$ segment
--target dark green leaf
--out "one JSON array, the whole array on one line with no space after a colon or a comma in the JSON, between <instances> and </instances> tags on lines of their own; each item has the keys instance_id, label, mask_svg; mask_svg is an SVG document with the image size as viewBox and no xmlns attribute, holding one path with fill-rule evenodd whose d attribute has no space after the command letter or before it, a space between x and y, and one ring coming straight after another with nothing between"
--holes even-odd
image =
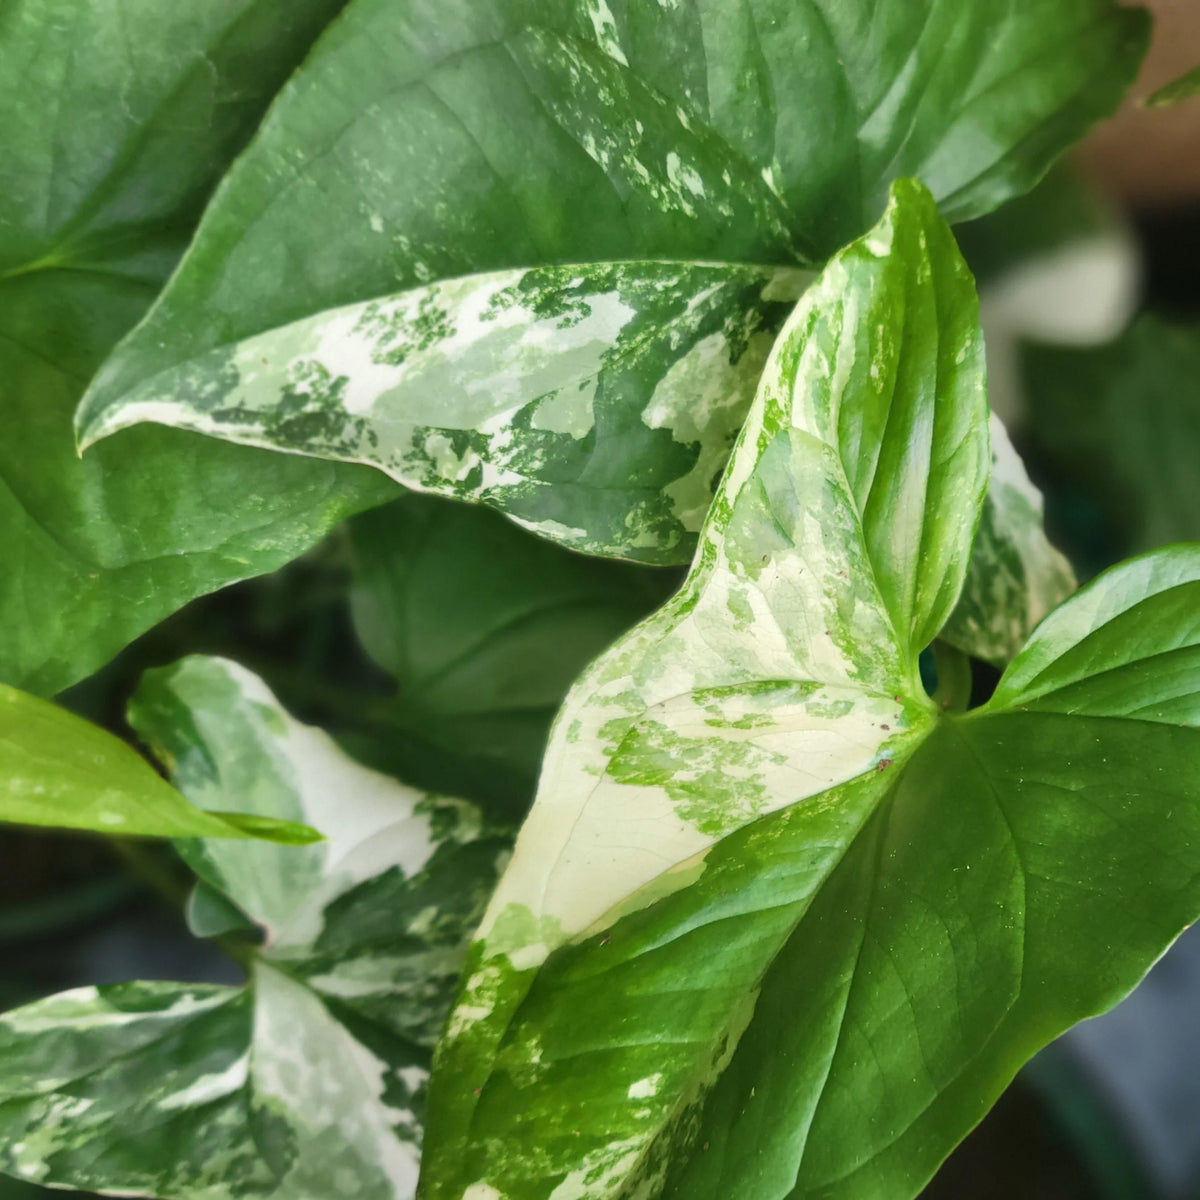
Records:
<instances>
[{"instance_id":1,"label":"dark green leaf","mask_svg":"<svg viewBox=\"0 0 1200 1200\"><path fill-rule=\"evenodd\" d=\"M0 678L42 693L55 692L94 670L135 635L197 594L279 565L309 546L340 517L388 494L365 472L283 460L164 430L144 430L79 462L74 449L70 416L87 382L109 349L141 316L180 251L215 181L247 139L272 95L327 20L341 8L340 0L304 0L281 11L264 0L208 0L167 5L141 0L115 6L106 0L12 0L0 21L0 108L8 115L0 177L0 405L7 427L0 453L0 546L6 562L0 598Z\"/></svg>"},{"instance_id":2,"label":"dark green leaf","mask_svg":"<svg viewBox=\"0 0 1200 1200\"><path fill-rule=\"evenodd\" d=\"M752 376L744 335L766 324L761 281L773 269L821 259L872 223L897 175L924 178L950 217L971 217L1030 187L1065 146L1116 104L1146 45L1146 14L1101 0L1021 0L1003 9L941 0L901 3L754 0L718 1L462 0L446 3L355 0L285 91L207 214L187 259L144 325L128 340L83 403L79 427L88 440L134 421L154 420L318 456L374 462L409 484L482 499L573 545L661 561L685 560L739 405L706 403L680 421L675 372L703 366L715 396L733 397L738 375ZM535 270L567 263L610 264L556 273L573 281L572 309L593 317L585 388L595 407L565 389L579 386L570 335L561 330L547 347L495 359L515 336L477 338L481 281L438 284L456 277L508 269L538 296L551 291ZM653 288L617 288L629 314L597 283L595 312L587 305L587 274L613 275L612 261L661 260ZM675 347L658 345L630 367L628 347L657 304L685 299ZM445 371L425 302L446 329L474 331L474 377ZM413 364L380 360L381 342L357 326L384 313L388 350L420 346ZM354 355L316 346L322 334L355 330ZM540 374L553 354L563 357L545 387ZM504 368L505 386L489 395L495 367ZM553 428L537 433L541 404Z\"/></svg>"},{"instance_id":3,"label":"dark green leaf","mask_svg":"<svg viewBox=\"0 0 1200 1200\"><path fill-rule=\"evenodd\" d=\"M637 1195L675 1200L901 1200L914 1196L1030 1055L1070 1024L1121 999L1200 907L1200 548L1179 549L1131 562L1069 599L1037 627L982 710L944 714L923 691L912 659L959 597L989 461L978 327L967 273L927 195L905 184L879 229L832 261L780 336L681 594L607 653L572 690L550 743L539 797L481 927L435 1068L421 1195L429 1200L600 1200Z\"/></svg>"},{"instance_id":4,"label":"dark green leaf","mask_svg":"<svg viewBox=\"0 0 1200 1200\"><path fill-rule=\"evenodd\" d=\"M531 797L551 721L572 682L592 659L666 597L677 575L583 557L528 534L483 508L454 504L422 496L410 496L353 520L351 530L358 563L353 601L356 628L370 654L396 678L396 696L388 702L370 704L379 737L387 725L521 779Z\"/></svg>"},{"instance_id":5,"label":"dark green leaf","mask_svg":"<svg viewBox=\"0 0 1200 1200\"><path fill-rule=\"evenodd\" d=\"M1025 346L1023 353L1023 376L1029 395L1030 438L1040 458L1100 509L1126 550L1140 550L1180 540L1200 539L1200 455L1200 326L1169 323L1147 315L1113 343L1100 347Z\"/></svg>"}]
</instances>

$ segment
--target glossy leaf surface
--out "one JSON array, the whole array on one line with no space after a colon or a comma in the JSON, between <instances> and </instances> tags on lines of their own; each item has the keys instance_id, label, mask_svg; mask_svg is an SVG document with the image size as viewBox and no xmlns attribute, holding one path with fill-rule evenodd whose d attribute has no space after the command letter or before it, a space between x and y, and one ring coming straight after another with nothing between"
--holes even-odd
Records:
<instances>
[{"instance_id":1,"label":"glossy leaf surface","mask_svg":"<svg viewBox=\"0 0 1200 1200\"><path fill-rule=\"evenodd\" d=\"M1133 563L1077 593L1038 627L983 710L942 715L923 693L913 662L958 600L990 465L979 334L970 280L927 195L905 184L879 229L837 257L807 295L776 346L682 594L599 661L575 687L556 725L538 800L483 923L435 1069L422 1192L430 1200L540 1200L641 1195L679 1200L893 1200L914 1195L1032 1053L1066 1026L1120 999L1200 908L1196 595L1200 553L1184 549Z\"/></svg>"},{"instance_id":2,"label":"glossy leaf surface","mask_svg":"<svg viewBox=\"0 0 1200 1200\"><path fill-rule=\"evenodd\" d=\"M470 806L416 792L351 762L321 733L290 718L254 676L221 659L190 659L149 676L130 713L135 726L156 746L185 792L200 806L227 805L232 796L261 815L315 821L329 830L329 841L304 849L205 841L179 843L204 885L253 919L265 932L264 946L252 956L246 989L141 982L65 993L0 1017L0 1163L7 1172L46 1183L124 1193L187 1197L350 1195L389 1200L413 1194L429 1050L441 1024L467 936L487 898L502 845Z\"/></svg>"},{"instance_id":3,"label":"glossy leaf surface","mask_svg":"<svg viewBox=\"0 0 1200 1200\"><path fill-rule=\"evenodd\" d=\"M303 823L276 819L275 815L200 810L187 801L126 744L105 731L55 705L0 684L0 822L86 830L124 836L244 838L261 837L293 845L312 841L320 836Z\"/></svg>"},{"instance_id":4,"label":"glossy leaf surface","mask_svg":"<svg viewBox=\"0 0 1200 1200\"><path fill-rule=\"evenodd\" d=\"M779 326L811 276L798 270L623 263L581 268L548 268L471 277L319 315L206 356L157 377L125 397L108 413L80 414L92 438L147 418L240 442L377 465L401 483L495 506L541 535L577 550L666 563L683 562L689 554ZM965 604L992 583L997 562L1002 565L1018 640L984 629L979 611L964 611L954 626L964 650L1006 662L1035 621L1061 596L1064 565L1042 533L1041 502L1001 431L1005 466L984 517L987 535Z\"/></svg>"},{"instance_id":5,"label":"glossy leaf surface","mask_svg":"<svg viewBox=\"0 0 1200 1200\"><path fill-rule=\"evenodd\" d=\"M0 168L0 407L6 426L0 453L0 545L6 565L0 585L0 679L36 692L52 693L92 672L141 631L198 594L280 565L315 542L340 517L388 495L386 483L351 468L285 460L162 429L139 430L79 461L73 444L72 413L89 378L116 341L140 318L182 249L212 186L250 135L274 92L341 4L338 0L304 0L281 10L261 0L208 0L163 6L154 0L13 0L0 23L0 106L6 114L5 153Z\"/></svg>"},{"instance_id":6,"label":"glossy leaf surface","mask_svg":"<svg viewBox=\"0 0 1200 1200\"><path fill-rule=\"evenodd\" d=\"M281 448L379 464L408 484L488 500L568 544L648 559L685 560L720 458L728 447L730 374L752 374L743 335L761 324L763 268L819 261L871 224L896 176L920 175L953 218L977 215L1034 184L1056 154L1115 104L1145 45L1146 15L1105 1L1022 0L1003 9L930 0L918 4L721 2L535 3L494 0L442 4L355 0L287 88L209 210L185 262L153 312L106 369L82 406L80 430L87 440L134 420L157 420ZM504 324L522 317L517 303L479 337L478 315L496 311L478 282L439 284L471 273L620 260L662 260L692 265L660 269L655 288L611 287L612 265L576 269L598 277L594 306L576 294L570 309L588 313L543 348L536 311L525 342ZM472 382L437 368L448 340L503 368L502 417ZM682 316L659 317L677 348L651 342L631 363L627 352L655 306L688 298ZM580 369L574 339L589 337L588 359L608 356L594 394L557 390ZM673 399L682 383L706 398L690 415ZM540 377L549 356L562 359L548 384ZM422 347L401 364L399 350Z\"/></svg>"},{"instance_id":7,"label":"glossy leaf surface","mask_svg":"<svg viewBox=\"0 0 1200 1200\"><path fill-rule=\"evenodd\" d=\"M454 280L327 312L214 351L159 374L103 409L104 378L79 413L86 442L129 425L152 420L241 443L375 466L409 488L490 504L543 535L580 551L670 562L687 558L776 333L810 276L799 270L652 262L509 271Z\"/></svg>"}]
</instances>

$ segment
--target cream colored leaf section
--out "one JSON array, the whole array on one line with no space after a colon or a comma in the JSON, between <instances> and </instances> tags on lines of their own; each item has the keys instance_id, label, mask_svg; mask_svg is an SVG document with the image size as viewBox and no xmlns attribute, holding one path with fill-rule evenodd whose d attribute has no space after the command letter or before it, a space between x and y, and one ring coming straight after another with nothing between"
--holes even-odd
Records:
<instances>
[{"instance_id":1,"label":"cream colored leaf section","mask_svg":"<svg viewBox=\"0 0 1200 1200\"><path fill-rule=\"evenodd\" d=\"M518 269L449 280L324 312L211 351L152 376L114 399L103 376L81 404L77 424L84 447L131 424L156 422L254 446L373 466L410 488L491 504L537 532L582 550L680 561L704 518L713 484L740 425L776 333L812 275L796 268L655 261Z\"/></svg>"},{"instance_id":2,"label":"cream colored leaf section","mask_svg":"<svg viewBox=\"0 0 1200 1200\"><path fill-rule=\"evenodd\" d=\"M858 314L840 309L856 288L836 260L800 303L771 354L760 389L715 500L688 583L664 609L627 635L576 684L556 721L535 804L480 930L490 954L506 953L517 969L527 969L654 880L669 891L674 867L679 887L693 879L697 855L748 821L813 796L867 771L888 769L930 717L931 705L915 678L874 579L861 532L861 516L840 455L838 410L842 390L858 363L859 339L813 333L818 313L837 311L852 329ZM885 259L891 242L881 233L866 253Z\"/></svg>"},{"instance_id":3,"label":"cream colored leaf section","mask_svg":"<svg viewBox=\"0 0 1200 1200\"><path fill-rule=\"evenodd\" d=\"M396 1200L411 1200L415 1195L419 1163L420 1126L413 1111L389 1106L389 1093L405 1094L401 1071L378 1057L346 1029L310 990L264 962L254 968L255 1004L252 1077L256 1105L289 1113L296 1151L274 1194L283 1197L309 1192L315 1181L325 1181L331 1195L387 1195Z\"/></svg>"}]
</instances>

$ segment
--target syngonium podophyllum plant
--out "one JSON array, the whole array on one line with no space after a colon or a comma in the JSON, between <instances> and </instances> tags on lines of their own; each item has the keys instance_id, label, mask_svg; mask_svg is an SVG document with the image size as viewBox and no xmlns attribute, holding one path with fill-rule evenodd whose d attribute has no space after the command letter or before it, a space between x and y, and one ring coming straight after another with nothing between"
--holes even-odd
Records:
<instances>
[{"instance_id":1,"label":"syngonium podophyllum plant","mask_svg":"<svg viewBox=\"0 0 1200 1200\"><path fill-rule=\"evenodd\" d=\"M0 592L0 819L172 837L196 880L187 919L235 951L244 985L136 983L71 991L0 1016L0 1170L57 1187L187 1199L572 1200L913 1196L1035 1049L1126 993L1199 908L1197 550L1161 550L1112 570L1075 595L1069 567L1044 538L1039 497L987 406L975 287L946 222L983 214L1034 184L1061 150L1115 104L1146 43L1143 15L1100 0L956 3L300 0L282 17L267 3L15 0L0 18L0 94L13 118L0 164L0 399L12 434L0 447L0 535L9 559ZM198 595L288 562L350 515L357 640L397 688L369 698L341 742L293 718L260 677L227 659L193 655L144 676L127 716L178 792L116 738L40 698L87 677L148 626ZM991 699L969 711L969 656L1005 669ZM690 568L681 586L606 557ZM939 680L931 696L920 667L931 646Z\"/></svg>"}]
</instances>

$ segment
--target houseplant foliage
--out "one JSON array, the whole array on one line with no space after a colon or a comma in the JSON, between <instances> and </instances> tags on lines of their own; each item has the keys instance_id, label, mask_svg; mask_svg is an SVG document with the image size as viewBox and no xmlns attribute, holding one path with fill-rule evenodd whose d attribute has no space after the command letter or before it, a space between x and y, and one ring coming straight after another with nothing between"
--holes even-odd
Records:
<instances>
[{"instance_id":1,"label":"houseplant foliage","mask_svg":"<svg viewBox=\"0 0 1200 1200\"><path fill-rule=\"evenodd\" d=\"M458 967L464 931L478 919L503 844L471 805L418 793L349 760L324 734L294 722L253 675L223 660L192 658L147 677L130 710L133 723L201 809L222 808L231 794L261 816L312 821L331 831L329 840L294 853L266 845L202 839L179 847L205 888L191 913L200 932L220 932L230 921L212 922L218 903L262 928L266 940L242 954L249 980L243 988L145 983L64 994L0 1018L0 1055L4 1060L4 1169L38 1180L160 1195L391 1195L412 1193L417 1167L414 1104L428 1077L428 1059Z\"/></svg>"},{"instance_id":2,"label":"houseplant foliage","mask_svg":"<svg viewBox=\"0 0 1200 1200\"><path fill-rule=\"evenodd\" d=\"M197 882L187 915L196 935L219 937L246 969L245 987L144 983L67 992L0 1017L0 1170L57 1187L190 1198L351 1195L387 1200L912 1197L1030 1055L1071 1023L1120 999L1197 911L1196 607L1200 554L1185 546L1135 559L1074 594L1070 568L1044 537L1039 497L987 403L976 291L947 222L981 215L1026 190L1124 91L1146 42L1145 14L1101 0L1018 0L1002 9L954 3L410 0L203 3L18 0L0 18L0 91L19 114L0 173L0 399L17 433L1 453L0 529L12 566L0 581L2 700L0 818L110 828L79 763L103 759L145 832L176 837ZM335 740L290 715L262 680L229 660L193 656L144 677L128 720L179 794L116 739L40 699L88 676L141 632L197 595L287 563L347 516L353 631L377 674ZM969 712L969 656L1005 669L994 696ZM940 679L930 697L919 662L932 645ZM34 81L58 108L17 103Z\"/></svg>"},{"instance_id":3,"label":"houseplant foliage","mask_svg":"<svg viewBox=\"0 0 1200 1200\"><path fill-rule=\"evenodd\" d=\"M1187 681L1199 557L1188 549L1149 555L1103 577L1047 618L1012 663L987 706L962 716L939 713L920 684L915 661L956 601L986 480L986 419L968 277L927 200L905 185L880 229L835 258L783 331L710 516L692 574L675 600L611 649L577 684L559 717L535 807L483 925L441 1054L429 1136L430 1195L536 1197L566 1183L583 1195L878 1196L913 1193L1033 1048L1126 992L1190 918L1190 866L1158 893L1144 855L1195 843L1194 810L1188 811L1194 680ZM1144 773L1132 748L1149 738L1188 746L1177 770ZM1127 851L1143 820L1160 840Z\"/></svg>"}]
</instances>

